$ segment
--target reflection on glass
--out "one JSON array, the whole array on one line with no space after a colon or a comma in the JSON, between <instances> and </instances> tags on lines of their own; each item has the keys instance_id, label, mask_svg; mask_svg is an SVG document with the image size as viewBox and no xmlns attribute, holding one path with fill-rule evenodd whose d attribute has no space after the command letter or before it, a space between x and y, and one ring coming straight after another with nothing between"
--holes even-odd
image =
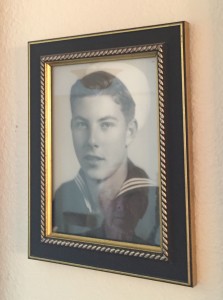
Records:
<instances>
[{"instance_id":1,"label":"reflection on glass","mask_svg":"<svg viewBox=\"0 0 223 300\"><path fill-rule=\"evenodd\" d=\"M140 122L136 118L136 104L134 98L125 84L116 76L107 71L96 70L76 80L70 89L71 127L72 138L79 169L75 178L60 185L56 190L53 205L53 232L85 236L97 238L152 245L160 245L159 234L159 215L158 186L147 174L142 168L137 166L129 156L130 145L135 141ZM141 149L147 141L141 141L136 154L140 155ZM58 161L54 159L55 177L58 171ZM153 158L158 161L157 157Z\"/></svg>"}]
</instances>

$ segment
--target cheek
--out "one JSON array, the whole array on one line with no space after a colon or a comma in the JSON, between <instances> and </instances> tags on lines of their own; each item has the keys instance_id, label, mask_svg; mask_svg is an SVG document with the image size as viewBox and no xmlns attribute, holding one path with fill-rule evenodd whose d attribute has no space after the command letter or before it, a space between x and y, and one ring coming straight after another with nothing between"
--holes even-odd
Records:
<instances>
[{"instance_id":1,"label":"cheek","mask_svg":"<svg viewBox=\"0 0 223 300\"><path fill-rule=\"evenodd\" d=\"M75 152L79 152L77 153L81 152L82 149L85 143L85 139L83 135L81 136L80 134L72 133L73 143L75 151Z\"/></svg>"},{"instance_id":2,"label":"cheek","mask_svg":"<svg viewBox=\"0 0 223 300\"><path fill-rule=\"evenodd\" d=\"M74 146L75 149L81 147L84 143L86 139L85 134L75 133L77 132L72 132L72 135Z\"/></svg>"},{"instance_id":3,"label":"cheek","mask_svg":"<svg viewBox=\"0 0 223 300\"><path fill-rule=\"evenodd\" d=\"M126 145L126 134L125 132L121 132L117 130L113 132L105 134L103 138L104 141L102 141L103 144L108 146L112 148L113 149L117 149L124 148Z\"/></svg>"}]
</instances>

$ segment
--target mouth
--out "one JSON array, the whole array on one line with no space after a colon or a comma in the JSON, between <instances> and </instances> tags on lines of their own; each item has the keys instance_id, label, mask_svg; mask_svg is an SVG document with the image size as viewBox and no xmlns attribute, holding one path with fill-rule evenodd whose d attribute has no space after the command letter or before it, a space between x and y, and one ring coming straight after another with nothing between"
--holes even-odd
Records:
<instances>
[{"instance_id":1,"label":"mouth","mask_svg":"<svg viewBox=\"0 0 223 300\"><path fill-rule=\"evenodd\" d=\"M127 218L127 215L123 212L119 212L118 214L117 212L113 215L113 219L118 219L116 220L120 219L118 220L123 220Z\"/></svg>"},{"instance_id":2,"label":"mouth","mask_svg":"<svg viewBox=\"0 0 223 300\"><path fill-rule=\"evenodd\" d=\"M83 157L85 158L84 159L88 162L97 162L105 160L104 158L96 155L87 155Z\"/></svg>"}]
</instances>

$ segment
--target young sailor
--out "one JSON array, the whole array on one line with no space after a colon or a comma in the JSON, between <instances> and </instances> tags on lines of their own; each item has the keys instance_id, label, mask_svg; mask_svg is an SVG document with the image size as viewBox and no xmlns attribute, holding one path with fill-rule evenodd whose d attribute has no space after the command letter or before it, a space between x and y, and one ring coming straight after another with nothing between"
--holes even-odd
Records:
<instances>
[{"instance_id":1,"label":"young sailor","mask_svg":"<svg viewBox=\"0 0 223 300\"><path fill-rule=\"evenodd\" d=\"M148 207L150 195L158 198L157 189L143 170L135 166L128 158L128 147L133 140L137 131L137 122L135 118L135 104L131 95L121 80L109 73L102 71L96 71L75 82L71 89L71 103L72 117L71 126L74 148L81 168L75 179L62 185L56 192L54 200L53 222L54 232L82 235L98 238L102 238L132 242L145 243L135 231L138 222L144 215Z\"/></svg>"}]
</instances>

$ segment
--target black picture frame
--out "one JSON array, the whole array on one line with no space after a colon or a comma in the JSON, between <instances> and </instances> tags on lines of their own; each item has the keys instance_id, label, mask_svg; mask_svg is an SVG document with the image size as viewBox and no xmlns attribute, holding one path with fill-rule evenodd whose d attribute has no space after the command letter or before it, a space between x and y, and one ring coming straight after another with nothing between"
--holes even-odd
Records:
<instances>
[{"instance_id":1,"label":"black picture frame","mask_svg":"<svg viewBox=\"0 0 223 300\"><path fill-rule=\"evenodd\" d=\"M28 46L29 50L29 258L65 264L145 278L188 286L193 286L195 282L195 275L194 257L192 249L192 220L190 176L188 129L188 97L186 79L188 71L186 60L188 33L188 25L185 21L168 24L91 34L86 35L30 42ZM159 191L158 196L159 200L160 244L156 245L121 240L117 241L105 238L88 237L87 235L71 234L67 232L60 233L54 232L53 226L54 170L54 146L53 122L56 118L53 107L54 103L54 67L59 66L103 62L141 58L148 59L155 56L157 64L157 105L158 135Z\"/></svg>"}]
</instances>

